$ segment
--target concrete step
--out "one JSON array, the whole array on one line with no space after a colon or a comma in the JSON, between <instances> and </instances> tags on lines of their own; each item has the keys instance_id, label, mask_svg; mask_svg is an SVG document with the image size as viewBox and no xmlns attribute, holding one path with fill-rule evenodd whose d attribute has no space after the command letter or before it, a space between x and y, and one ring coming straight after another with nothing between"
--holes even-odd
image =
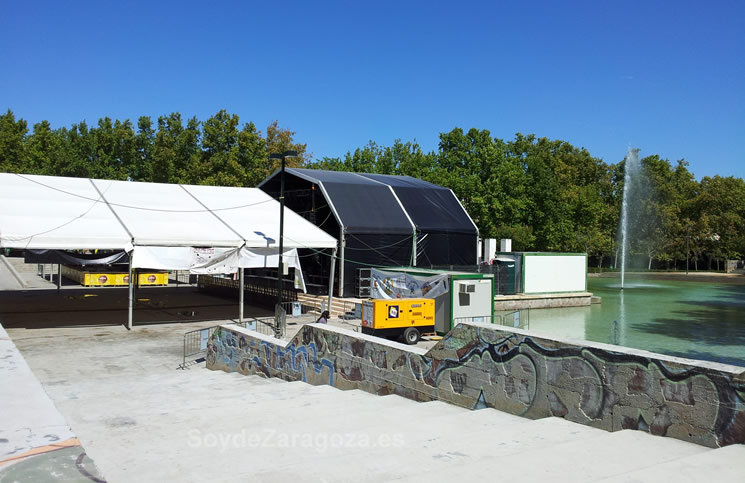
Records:
<instances>
[{"instance_id":1,"label":"concrete step","mask_svg":"<svg viewBox=\"0 0 745 483\"><path fill-rule=\"evenodd\" d=\"M194 368L184 371L161 371L137 378L136 373L123 376L114 392L102 390L96 380L46 386L47 391L69 392L68 397L55 397L56 404L74 423L73 428L79 435L106 433L117 441L117 445L100 445L94 440L83 442L91 456L104 467L120 468L110 478L126 480L130 467L151 480L171 481L190 474L192 482L208 478L213 461L230 461L233 481L285 481L293 477L302 481L379 481L396 480L441 481L451 478L462 480L478 477L502 478L518 472L521 480L595 481L641 470L659 462L669 464L710 451L702 447L632 431L610 433L557 418L548 418L534 421L491 409L471 410L439 401L420 403L395 395L379 396L359 390L343 391L327 385L315 386L305 383ZM80 404L77 398L101 398L100 404ZM120 448L139 447L137 459ZM178 456L163 465L163 450ZM179 402L176 411L168 405L171 400ZM129 387L137 387L137 394L130 394Z\"/></svg>"},{"instance_id":2,"label":"concrete step","mask_svg":"<svg viewBox=\"0 0 745 483\"><path fill-rule=\"evenodd\" d=\"M56 265L45 264L45 279L37 274L37 264L26 264L22 258L1 256L0 265L4 271L2 278L7 281L3 283L4 289L49 288L56 286L56 279L57 270ZM53 274L53 279L55 283L49 282L49 273ZM13 284L7 283L12 280ZM19 287L13 287L14 284Z\"/></svg>"},{"instance_id":3,"label":"concrete step","mask_svg":"<svg viewBox=\"0 0 745 483\"><path fill-rule=\"evenodd\" d=\"M710 450L691 456L680 458L653 466L636 470L609 478L601 481L611 483L632 482L645 483L678 483L683 479L687 481L711 481L714 470L716 475L715 482L720 483L740 483L745 482L745 445L735 444L726 447Z\"/></svg>"},{"instance_id":4,"label":"concrete step","mask_svg":"<svg viewBox=\"0 0 745 483\"><path fill-rule=\"evenodd\" d=\"M13 266L18 273L27 273L38 274L38 268L40 264L32 263L25 263L24 258L14 257L6 257L7 261ZM43 264L46 275L51 272L56 274L57 270L57 266L54 264Z\"/></svg>"},{"instance_id":5,"label":"concrete step","mask_svg":"<svg viewBox=\"0 0 745 483\"><path fill-rule=\"evenodd\" d=\"M493 479L504 479L503 475L522 472L522 468L513 466L508 458L502 459L498 457L554 446L567 441L601 437L603 431L577 425L558 418L550 418L534 421L523 418L503 419L498 411L487 409L463 413L454 417L431 421L427 424L414 429L398 423L389 425L381 419L377 432L369 432L364 428L354 430L369 436L373 444L359 453L349 455L342 461L330 454L316 455L313 463L304 457L277 468L268 468L255 474L259 481L273 481L282 477L301 477L305 480L345 481L353 474L355 481L395 481L399 480L434 481L447 481L448 476L466 481L477 471ZM363 473L354 469L363 467L367 470ZM535 481L521 477L520 481Z\"/></svg>"},{"instance_id":6,"label":"concrete step","mask_svg":"<svg viewBox=\"0 0 745 483\"><path fill-rule=\"evenodd\" d=\"M520 437L538 442L546 438L545 424L555 424L560 421L570 432L559 432L553 444L536 448L525 443L509 444L506 452L499 451L505 442L501 434L497 435L498 446L494 447L491 456L469 457L467 467L460 465L434 472L424 472L404 479L408 481L426 481L435 478L478 478L493 474L494 456L509 456L509 467L519 468L520 478L525 481L543 481L549 479L553 481L592 482L623 475L638 470L708 452L709 448L669 438L657 437L639 431L627 430L611 433L568 422L557 418L548 418L535 421L529 425L519 427L526 432ZM471 439L468 444L476 443L477 448L480 441ZM580 438L573 438L571 433L576 433Z\"/></svg>"},{"instance_id":7,"label":"concrete step","mask_svg":"<svg viewBox=\"0 0 745 483\"><path fill-rule=\"evenodd\" d=\"M0 290L20 290L24 288L23 280L19 274L13 272L13 268L8 266L8 265L4 256L0 255Z\"/></svg>"},{"instance_id":8,"label":"concrete step","mask_svg":"<svg viewBox=\"0 0 745 483\"><path fill-rule=\"evenodd\" d=\"M355 303L360 303L362 299L350 298L332 298L332 308L328 309L332 317L339 317L354 311ZM328 300L328 296L319 296L315 295L298 293L297 295L298 301L307 306L314 307L319 313L321 308L321 307L326 305Z\"/></svg>"}]
</instances>

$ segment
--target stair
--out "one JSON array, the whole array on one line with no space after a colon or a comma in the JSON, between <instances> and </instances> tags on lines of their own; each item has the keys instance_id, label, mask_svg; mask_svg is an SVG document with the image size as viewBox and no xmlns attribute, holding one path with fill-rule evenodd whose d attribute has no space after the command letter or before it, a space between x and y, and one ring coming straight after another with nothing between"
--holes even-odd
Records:
<instances>
[{"instance_id":1,"label":"stair","mask_svg":"<svg viewBox=\"0 0 745 483\"><path fill-rule=\"evenodd\" d=\"M153 367L148 374L125 372L107 377L116 384L81 378L72 384L59 380L44 387L81 439L88 453L111 481L245 481L248 477L255 481L427 481L502 479L518 474L521 481L662 481L683 478L687 481L745 481L745 445L714 450L669 438L656 437L637 431L608 432L556 418L532 420L490 409L470 410L439 401L419 403L396 395L379 396L358 390L343 391L327 385L320 386L209 370L200 365L181 371Z\"/></svg>"},{"instance_id":2,"label":"stair","mask_svg":"<svg viewBox=\"0 0 745 483\"><path fill-rule=\"evenodd\" d=\"M6 259L13 268L20 274L24 273L38 275L38 268L40 264L32 263L25 263L24 259L19 257L6 257ZM44 264L44 273L47 274L52 273L56 274L57 268L56 264Z\"/></svg>"},{"instance_id":3,"label":"stair","mask_svg":"<svg viewBox=\"0 0 745 483\"><path fill-rule=\"evenodd\" d=\"M354 318L355 304L361 303L363 299L355 298L338 298L334 297L332 300L332 305L331 309L327 309L332 317L347 318ZM312 311L320 314L322 306L326 306L328 302L328 296L323 296L299 293L297 293L297 299L301 304L312 308Z\"/></svg>"},{"instance_id":4,"label":"stair","mask_svg":"<svg viewBox=\"0 0 745 483\"><path fill-rule=\"evenodd\" d=\"M51 273L53 280L56 280L57 272L57 265L53 264L44 264L44 273L47 278L43 278L38 274L39 264L31 263L25 263L23 258L13 257L6 257L0 254L0 268L4 273L3 277L8 280L13 280L16 282L11 289L46 288L54 287L54 284L47 279ZM8 289L12 287L4 285L4 289Z\"/></svg>"}]
</instances>

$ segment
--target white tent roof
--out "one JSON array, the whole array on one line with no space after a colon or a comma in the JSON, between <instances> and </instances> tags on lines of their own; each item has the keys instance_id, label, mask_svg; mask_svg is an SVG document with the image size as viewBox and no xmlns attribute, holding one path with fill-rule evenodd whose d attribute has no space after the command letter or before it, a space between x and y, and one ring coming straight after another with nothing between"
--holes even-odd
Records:
<instances>
[{"instance_id":1,"label":"white tent roof","mask_svg":"<svg viewBox=\"0 0 745 483\"><path fill-rule=\"evenodd\" d=\"M86 179L0 173L0 247L27 249L129 249L133 246L238 248L244 245L248 248L271 248L279 246L279 203L259 189L165 184ZM284 227L284 249L309 247L318 248L334 248L336 240L291 210L285 208Z\"/></svg>"}]
</instances>

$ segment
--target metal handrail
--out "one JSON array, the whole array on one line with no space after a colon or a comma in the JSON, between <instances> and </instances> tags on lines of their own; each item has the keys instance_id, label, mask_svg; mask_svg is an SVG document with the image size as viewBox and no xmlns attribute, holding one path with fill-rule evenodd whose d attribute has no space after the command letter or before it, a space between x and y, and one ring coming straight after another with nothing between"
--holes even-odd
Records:
<instances>
[{"instance_id":1,"label":"metal handrail","mask_svg":"<svg viewBox=\"0 0 745 483\"><path fill-rule=\"evenodd\" d=\"M496 325L500 325L508 327L523 329L529 329L530 319L530 313L529 309L522 309L504 314L495 314L492 323ZM468 323L489 323L489 317L458 317L453 319L454 326L461 322Z\"/></svg>"},{"instance_id":2,"label":"metal handrail","mask_svg":"<svg viewBox=\"0 0 745 483\"><path fill-rule=\"evenodd\" d=\"M202 362L206 356L207 342L217 328L224 324L193 330L184 333L183 352L183 361L177 368L184 369L190 365ZM275 317L269 317L259 318L251 317L241 322L231 322L235 325L267 335L277 336L275 329ZM278 337L283 337L286 329L283 323Z\"/></svg>"}]
</instances>

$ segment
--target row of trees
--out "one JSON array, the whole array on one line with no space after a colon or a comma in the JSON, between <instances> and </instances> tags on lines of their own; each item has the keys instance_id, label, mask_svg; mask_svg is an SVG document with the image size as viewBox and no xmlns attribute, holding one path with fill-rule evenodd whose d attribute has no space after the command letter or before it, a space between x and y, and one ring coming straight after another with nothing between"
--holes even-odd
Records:
<instances>
[{"instance_id":1,"label":"row of trees","mask_svg":"<svg viewBox=\"0 0 745 483\"><path fill-rule=\"evenodd\" d=\"M599 263L614 264L619 250L618 233L624 178L625 161L609 164L566 142L519 134L509 142L492 136L488 130L457 128L441 134L438 150L425 153L416 142L395 141L390 147L371 142L339 158L311 159L305 144L295 143L293 132L272 122L262 134L251 121L242 125L237 115L221 111L203 122L193 117L184 122L179 112L159 117L155 123L148 117L139 118L136 126L128 120L100 119L94 128L83 122L54 130L46 120L34 125L30 132L25 121L10 112L0 115L0 171L144 181L253 187L278 167L268 159L268 153L294 149L302 155L291 164L312 168L414 176L453 189L478 226L482 237L512 238L515 250L578 251L594 256ZM641 159L641 193L631 210L631 252L645 257L650 268L653 261L666 267L686 258L687 245L695 263L702 258L711 262L745 255L745 180L731 177L706 177L697 182L683 159L673 164L655 154Z\"/></svg>"},{"instance_id":2,"label":"row of trees","mask_svg":"<svg viewBox=\"0 0 745 483\"><path fill-rule=\"evenodd\" d=\"M0 171L63 176L170 183L199 184L230 186L254 186L272 172L275 166L268 162L268 153L296 149L301 157L293 162L299 166L310 159L306 152L306 144L293 143L294 132L279 127L276 121L269 125L264 136L251 121L240 125L239 117L222 110L203 122L194 117L184 122L179 112L159 117L155 124L150 117L139 117L136 127L130 120L121 121L103 117L93 128L84 121L71 126L53 129L47 120L34 125L30 134L26 121L18 118L10 110L0 116Z\"/></svg>"},{"instance_id":3,"label":"row of trees","mask_svg":"<svg viewBox=\"0 0 745 483\"><path fill-rule=\"evenodd\" d=\"M513 249L520 250L587 252L599 265L617 265L620 248L619 220L621 215L626 160L609 164L566 142L519 134L509 141L493 138L487 130L457 128L441 135L437 152L424 153L417 144L397 141L388 148L371 143L340 158L323 158L314 165L326 169L409 175L451 188L459 197L479 228L482 238L513 238ZM673 268L689 254L696 269L700 260L708 261L708 268L723 259L742 258L745 253L745 181L740 178L715 176L696 181L685 160L680 160L673 164L657 155L642 158L637 190L629 211L630 224L628 236L631 254L645 259L647 267Z\"/></svg>"}]
</instances>

